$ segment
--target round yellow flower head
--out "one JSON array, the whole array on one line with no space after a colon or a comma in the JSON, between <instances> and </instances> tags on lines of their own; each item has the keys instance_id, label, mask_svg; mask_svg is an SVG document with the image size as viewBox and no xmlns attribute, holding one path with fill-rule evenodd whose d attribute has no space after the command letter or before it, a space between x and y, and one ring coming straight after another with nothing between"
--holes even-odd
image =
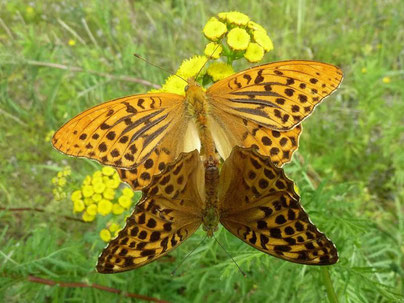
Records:
<instances>
[{"instance_id":1,"label":"round yellow flower head","mask_svg":"<svg viewBox=\"0 0 404 303\"><path fill-rule=\"evenodd\" d=\"M172 76L168 77L165 83L162 87L162 91L167 92L173 93L181 95L185 95L185 87L187 84L187 82L186 82L180 78L174 75L170 75Z\"/></svg>"},{"instance_id":2,"label":"round yellow flower head","mask_svg":"<svg viewBox=\"0 0 404 303\"><path fill-rule=\"evenodd\" d=\"M92 176L94 178L101 178L103 175L101 170L97 170L99 171L95 171Z\"/></svg>"},{"instance_id":3,"label":"round yellow flower head","mask_svg":"<svg viewBox=\"0 0 404 303\"><path fill-rule=\"evenodd\" d=\"M387 77L383 77L382 82L385 83L386 83L386 84L391 82L391 78L386 76Z\"/></svg>"},{"instance_id":4,"label":"round yellow flower head","mask_svg":"<svg viewBox=\"0 0 404 303\"><path fill-rule=\"evenodd\" d=\"M57 177L53 177L51 181L52 181L52 183L56 185L58 182L58 178Z\"/></svg>"},{"instance_id":5,"label":"round yellow flower head","mask_svg":"<svg viewBox=\"0 0 404 303\"><path fill-rule=\"evenodd\" d=\"M89 214L87 211L83 213L82 217L83 221L87 222L91 222L94 221L95 217L95 215L93 215Z\"/></svg>"},{"instance_id":6,"label":"round yellow flower head","mask_svg":"<svg viewBox=\"0 0 404 303\"><path fill-rule=\"evenodd\" d=\"M248 16L240 12L235 11L231 12L225 13L225 17L226 21L232 24L239 25L247 25L250 19ZM219 13L219 17L220 19L220 15Z\"/></svg>"},{"instance_id":7,"label":"round yellow flower head","mask_svg":"<svg viewBox=\"0 0 404 303\"><path fill-rule=\"evenodd\" d=\"M250 36L245 29L237 27L235 27L228 33L227 38L227 42L230 47L234 50L244 50L247 48L250 41Z\"/></svg>"},{"instance_id":8,"label":"round yellow flower head","mask_svg":"<svg viewBox=\"0 0 404 303\"><path fill-rule=\"evenodd\" d=\"M59 177L58 184L60 187L64 187L66 185L67 181L65 177L61 177L60 179Z\"/></svg>"},{"instance_id":9,"label":"round yellow flower head","mask_svg":"<svg viewBox=\"0 0 404 303\"><path fill-rule=\"evenodd\" d=\"M84 201L85 205L88 206L94 203L95 201L91 198L85 198Z\"/></svg>"},{"instance_id":10,"label":"round yellow flower head","mask_svg":"<svg viewBox=\"0 0 404 303\"><path fill-rule=\"evenodd\" d=\"M112 209L112 213L115 215L119 215L123 213L125 209L119 204L117 203L113 203Z\"/></svg>"},{"instance_id":11,"label":"round yellow flower head","mask_svg":"<svg viewBox=\"0 0 404 303\"><path fill-rule=\"evenodd\" d=\"M71 175L71 170L70 166L66 166L65 168L64 166L63 174L64 176L68 176Z\"/></svg>"},{"instance_id":12,"label":"round yellow flower head","mask_svg":"<svg viewBox=\"0 0 404 303\"><path fill-rule=\"evenodd\" d=\"M218 62L213 62L209 67L207 71L207 74L209 74L215 82L219 80L223 79L235 73L232 67L233 66L224 63Z\"/></svg>"},{"instance_id":13,"label":"round yellow flower head","mask_svg":"<svg viewBox=\"0 0 404 303\"><path fill-rule=\"evenodd\" d=\"M190 58L185 60L184 60L177 71L177 74L183 78L187 80L189 78L196 76L201 69L204 65L208 59L204 56L194 56ZM187 83L184 84L187 85Z\"/></svg>"},{"instance_id":14,"label":"round yellow flower head","mask_svg":"<svg viewBox=\"0 0 404 303\"><path fill-rule=\"evenodd\" d=\"M112 210L112 204L109 200L103 199L98 203L98 213L99 213L104 216L108 215Z\"/></svg>"},{"instance_id":15,"label":"round yellow flower head","mask_svg":"<svg viewBox=\"0 0 404 303\"><path fill-rule=\"evenodd\" d=\"M122 191L122 195L124 195L130 198L132 198L134 195L134 193L132 189L128 187L125 187Z\"/></svg>"},{"instance_id":16,"label":"round yellow flower head","mask_svg":"<svg viewBox=\"0 0 404 303\"><path fill-rule=\"evenodd\" d=\"M81 190L78 190L74 191L71 195L71 200L74 201L79 200L83 197L82 196Z\"/></svg>"},{"instance_id":17,"label":"round yellow flower head","mask_svg":"<svg viewBox=\"0 0 404 303\"><path fill-rule=\"evenodd\" d=\"M365 74L366 72L367 74L367 68L365 67L364 66L361 70L361 72Z\"/></svg>"},{"instance_id":18,"label":"round yellow flower head","mask_svg":"<svg viewBox=\"0 0 404 303\"><path fill-rule=\"evenodd\" d=\"M251 21L249 21L247 25L248 29L250 29L256 31L261 31L265 33L266 33L266 31L264 27L263 27L259 24L255 22Z\"/></svg>"},{"instance_id":19,"label":"round yellow flower head","mask_svg":"<svg viewBox=\"0 0 404 303\"><path fill-rule=\"evenodd\" d=\"M93 185L99 184L104 182L103 179L103 177L101 176L96 176L92 178L91 183Z\"/></svg>"},{"instance_id":20,"label":"round yellow flower head","mask_svg":"<svg viewBox=\"0 0 404 303\"><path fill-rule=\"evenodd\" d=\"M266 33L262 31L254 31L253 34L254 41L264 48L265 51L267 52L273 49L273 45L272 41Z\"/></svg>"},{"instance_id":21,"label":"round yellow flower head","mask_svg":"<svg viewBox=\"0 0 404 303\"><path fill-rule=\"evenodd\" d=\"M93 192L93 187L89 185L86 185L82 187L82 192L84 197L91 197L93 195L94 191Z\"/></svg>"},{"instance_id":22,"label":"round yellow flower head","mask_svg":"<svg viewBox=\"0 0 404 303\"><path fill-rule=\"evenodd\" d=\"M216 41L222 37L227 31L227 29L226 25L214 17L212 17L206 24L203 30L203 32L207 39L214 41Z\"/></svg>"},{"instance_id":23,"label":"round yellow flower head","mask_svg":"<svg viewBox=\"0 0 404 303\"><path fill-rule=\"evenodd\" d=\"M115 190L111 188L108 188L108 187L104 190L103 195L103 197L108 200L113 200L115 196Z\"/></svg>"},{"instance_id":24,"label":"round yellow flower head","mask_svg":"<svg viewBox=\"0 0 404 303\"><path fill-rule=\"evenodd\" d=\"M106 176L111 176L116 172L115 169L109 166L104 166L102 169L102 174Z\"/></svg>"},{"instance_id":25,"label":"round yellow flower head","mask_svg":"<svg viewBox=\"0 0 404 303\"><path fill-rule=\"evenodd\" d=\"M120 180L113 179L109 179L106 183L106 186L109 188L115 189L119 187L120 183L121 183Z\"/></svg>"},{"instance_id":26,"label":"round yellow flower head","mask_svg":"<svg viewBox=\"0 0 404 303\"><path fill-rule=\"evenodd\" d=\"M89 215L94 216L97 214L97 209L98 211L97 205L93 203L94 204L89 205L86 210L86 211Z\"/></svg>"},{"instance_id":27,"label":"round yellow flower head","mask_svg":"<svg viewBox=\"0 0 404 303\"><path fill-rule=\"evenodd\" d=\"M111 235L110 231L106 229L102 229L100 232L100 238L105 242L109 242L111 239Z\"/></svg>"},{"instance_id":28,"label":"round yellow flower head","mask_svg":"<svg viewBox=\"0 0 404 303\"><path fill-rule=\"evenodd\" d=\"M102 195L99 193L97 193L95 194L90 198L95 202L99 202L102 198Z\"/></svg>"},{"instance_id":29,"label":"round yellow flower head","mask_svg":"<svg viewBox=\"0 0 404 303\"><path fill-rule=\"evenodd\" d=\"M250 43L244 55L244 56L248 61L253 63L258 62L263 58L264 54L264 50L261 46L256 43Z\"/></svg>"},{"instance_id":30,"label":"round yellow flower head","mask_svg":"<svg viewBox=\"0 0 404 303\"><path fill-rule=\"evenodd\" d=\"M83 181L83 185L90 185L92 180L91 176L86 176L84 180Z\"/></svg>"},{"instance_id":31,"label":"round yellow flower head","mask_svg":"<svg viewBox=\"0 0 404 303\"><path fill-rule=\"evenodd\" d=\"M217 59L219 58L223 50L223 47L220 45L214 42L211 42L207 44L205 48L204 53L208 58Z\"/></svg>"},{"instance_id":32,"label":"round yellow flower head","mask_svg":"<svg viewBox=\"0 0 404 303\"><path fill-rule=\"evenodd\" d=\"M110 232L113 233L121 228L120 227L117 223L111 223L111 225L109 227Z\"/></svg>"},{"instance_id":33,"label":"round yellow flower head","mask_svg":"<svg viewBox=\"0 0 404 303\"><path fill-rule=\"evenodd\" d=\"M119 197L118 201L121 206L127 209L129 208L132 202L131 198L127 197L129 196L121 195L123 196Z\"/></svg>"},{"instance_id":34,"label":"round yellow flower head","mask_svg":"<svg viewBox=\"0 0 404 303\"><path fill-rule=\"evenodd\" d=\"M106 188L106 185L103 183L98 183L94 185L93 184L93 188L94 192L99 194L103 193Z\"/></svg>"},{"instance_id":35,"label":"round yellow flower head","mask_svg":"<svg viewBox=\"0 0 404 303\"><path fill-rule=\"evenodd\" d=\"M81 200L74 200L73 211L76 213L81 212L85 209L85 205L83 201Z\"/></svg>"}]
</instances>

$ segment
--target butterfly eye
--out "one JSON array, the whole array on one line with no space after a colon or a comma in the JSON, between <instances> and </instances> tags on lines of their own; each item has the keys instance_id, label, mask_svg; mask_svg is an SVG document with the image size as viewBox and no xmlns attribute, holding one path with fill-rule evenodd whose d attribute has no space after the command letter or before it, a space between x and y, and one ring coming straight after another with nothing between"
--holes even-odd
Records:
<instances>
[{"instance_id":1,"label":"butterfly eye","mask_svg":"<svg viewBox=\"0 0 404 303\"><path fill-rule=\"evenodd\" d=\"M184 89L185 93L189 88L189 85L186 85Z\"/></svg>"}]
</instances>

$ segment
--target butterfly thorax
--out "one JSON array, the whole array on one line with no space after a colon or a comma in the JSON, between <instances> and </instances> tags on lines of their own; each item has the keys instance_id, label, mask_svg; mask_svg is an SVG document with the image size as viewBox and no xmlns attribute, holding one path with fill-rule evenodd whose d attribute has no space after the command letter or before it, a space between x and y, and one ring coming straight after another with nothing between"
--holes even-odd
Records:
<instances>
[{"instance_id":1,"label":"butterfly thorax","mask_svg":"<svg viewBox=\"0 0 404 303\"><path fill-rule=\"evenodd\" d=\"M207 233L210 238L218 228L219 221L218 202L218 192L219 176L218 161L212 157L210 157L204 162L205 170L205 199L206 205L203 211L202 222L203 220L203 228Z\"/></svg>"},{"instance_id":2,"label":"butterfly thorax","mask_svg":"<svg viewBox=\"0 0 404 303\"><path fill-rule=\"evenodd\" d=\"M202 147L201 154L207 159L211 157L215 158L215 146L211 132L208 123L208 119L209 105L207 97L205 92L201 86L197 82L192 79L189 79L188 82L189 83L186 89L186 97L185 95L187 112L191 117L194 123L196 124Z\"/></svg>"}]
</instances>

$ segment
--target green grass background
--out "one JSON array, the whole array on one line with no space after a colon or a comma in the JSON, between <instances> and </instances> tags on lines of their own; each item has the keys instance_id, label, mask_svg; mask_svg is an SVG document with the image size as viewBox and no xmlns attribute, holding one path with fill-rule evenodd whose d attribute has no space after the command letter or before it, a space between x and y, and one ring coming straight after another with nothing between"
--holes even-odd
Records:
<instances>
[{"instance_id":1,"label":"green grass background","mask_svg":"<svg viewBox=\"0 0 404 303\"><path fill-rule=\"evenodd\" d=\"M216 236L248 275L244 279L229 258L213 240L208 240L185 261L174 278L169 274L205 234L200 230L164 260L130 272L112 275L97 274L93 268L104 244L98 234L105 221L84 224L65 219L63 215L73 215L70 200L54 201L51 178L67 164L72 166L71 184L78 184L98 167L91 161L69 158L56 152L45 139L46 134L89 106L120 96L147 91L150 87L108 75L137 77L161 85L167 74L133 57L134 51L166 69L175 70L186 57L202 53L206 40L201 33L204 23L220 11L239 10L264 26L274 41L275 50L266 55L265 62L287 59L312 59L336 64L344 70L345 78L339 90L322 104L305 123L299 153L285 170L299 185L304 206L317 226L333 240L339 251L341 261L328 269L339 302L403 302L404 228L403 214L404 182L404 2L399 0L357 1L342 0L232 1L112 1L102 0L80 1L0 1L0 207L41 207L47 213L0 211L0 302L129 302L124 296L92 288L54 287L28 281L29 274L54 281L92 283L175 302L327 302L328 298L321 269L282 261L254 250L221 228ZM83 72L55 68L51 63L82 68ZM249 65L241 63L236 66L239 71ZM73 47L68 44L69 38L77 42ZM389 77L390 83L383 82L384 77Z\"/></svg>"}]
</instances>

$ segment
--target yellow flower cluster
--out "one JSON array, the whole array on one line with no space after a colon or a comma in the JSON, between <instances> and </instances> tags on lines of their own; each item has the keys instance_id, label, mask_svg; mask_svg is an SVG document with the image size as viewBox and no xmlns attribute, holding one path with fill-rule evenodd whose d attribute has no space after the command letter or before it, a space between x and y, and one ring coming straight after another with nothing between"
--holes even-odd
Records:
<instances>
[{"instance_id":1,"label":"yellow flower cluster","mask_svg":"<svg viewBox=\"0 0 404 303\"><path fill-rule=\"evenodd\" d=\"M54 130L51 130L47 132L45 136L45 142L50 142L55 132Z\"/></svg>"},{"instance_id":2,"label":"yellow flower cluster","mask_svg":"<svg viewBox=\"0 0 404 303\"><path fill-rule=\"evenodd\" d=\"M108 228L105 228L101 230L99 234L101 239L105 242L109 242L111 239L116 237L121 229L121 227L116 223L112 222L111 224L110 222Z\"/></svg>"},{"instance_id":3,"label":"yellow flower cluster","mask_svg":"<svg viewBox=\"0 0 404 303\"><path fill-rule=\"evenodd\" d=\"M263 57L265 53L271 51L273 48L273 44L265 29L260 25L250 20L248 16L239 12L234 11L232 12L223 12L218 14L218 18L212 17L206 24L203 30L205 37L211 41L205 48L205 55L213 59L218 59L224 48L228 50L227 46L230 48L225 54L228 58L235 58L241 55L250 62L259 62ZM227 45L225 45L223 40L226 38ZM223 42L223 48L221 45Z\"/></svg>"},{"instance_id":4,"label":"yellow flower cluster","mask_svg":"<svg viewBox=\"0 0 404 303\"><path fill-rule=\"evenodd\" d=\"M71 169L69 166L65 166L63 170L58 172L56 176L51 179L53 186L54 184L53 193L55 200L59 201L66 198L67 196L66 192L65 191L65 187L67 183L67 179L71 174Z\"/></svg>"},{"instance_id":5,"label":"yellow flower cluster","mask_svg":"<svg viewBox=\"0 0 404 303\"><path fill-rule=\"evenodd\" d=\"M82 217L84 221L89 222L93 221L98 213L99 215L105 216L111 213L115 215L122 214L125 210L129 209L132 203L132 199L134 195L133 191L128 188L124 188L121 195L116 202L115 199L114 201L117 188L121 185L121 181L118 174L114 168L105 165L101 170L97 171L91 176L87 176L83 181L81 189L73 192L71 196L71 199L73 203L73 211L77 213L83 212Z\"/></svg>"}]
</instances>

